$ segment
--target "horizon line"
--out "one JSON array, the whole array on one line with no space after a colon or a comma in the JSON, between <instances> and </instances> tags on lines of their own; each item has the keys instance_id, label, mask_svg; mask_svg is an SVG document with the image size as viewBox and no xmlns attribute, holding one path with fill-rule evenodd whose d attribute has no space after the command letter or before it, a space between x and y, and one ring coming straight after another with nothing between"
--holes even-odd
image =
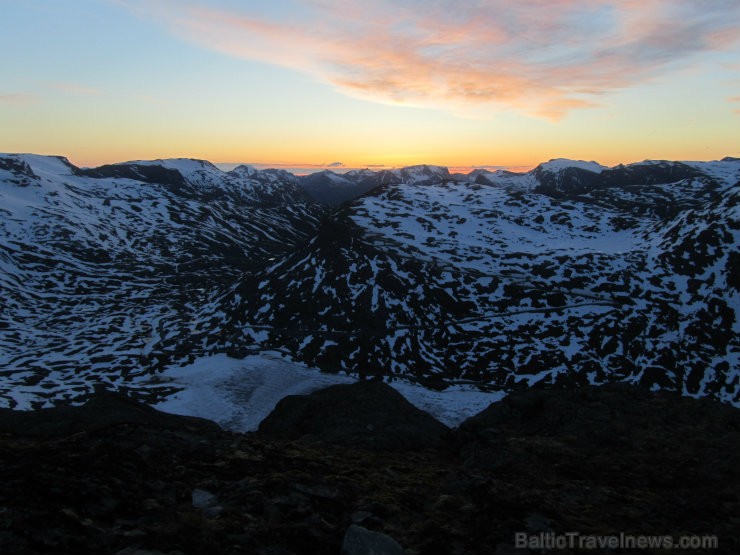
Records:
<instances>
[{"instance_id":1,"label":"horizon line","mask_svg":"<svg viewBox=\"0 0 740 555\"><path fill-rule=\"evenodd\" d=\"M298 176L308 175L325 171L330 171L337 174L343 174L350 171L363 170L377 171L394 170L417 166L433 166L445 168L452 174L468 174L475 170L500 171L509 171L515 173L525 173L532 170L541 164L556 160L569 160L575 162L596 163L606 168L612 168L624 165L638 164L642 162L672 161L677 162L705 162L720 161L726 158L735 158L739 156L728 155L718 158L705 159L650 157L627 161L622 161L616 164L603 164L595 160L587 160L582 158L566 156L550 156L537 163L523 164L453 164L449 165L426 162L394 165L390 164L346 164L342 162L322 163L275 163L253 162L215 162L200 156L171 156L131 159L114 162L106 162L91 164L78 164L70 160L69 156L61 154L44 154L32 152L8 152L0 152L0 156L11 155L25 155L59 157L64 158L77 167L84 169L94 169L102 166L140 162L151 162L159 160L201 160L209 163L222 171L227 172L241 165L251 166L259 171L272 169L283 170Z\"/></svg>"},{"instance_id":2,"label":"horizon line","mask_svg":"<svg viewBox=\"0 0 740 555\"><path fill-rule=\"evenodd\" d=\"M307 164L298 164L282 163L278 164L247 162L238 163L232 162L210 162L223 171L229 171L241 165L251 166L258 170L280 169L296 175L307 175L324 171L329 171L340 174L358 170L380 171L401 169L409 167L427 165L447 168L450 173L460 173L467 174L477 169L482 169L490 171L502 170L516 172L526 172L535 168L539 164L517 165L485 164L468 165L464 164L448 165L425 163L400 165L370 164L365 165Z\"/></svg>"}]
</instances>

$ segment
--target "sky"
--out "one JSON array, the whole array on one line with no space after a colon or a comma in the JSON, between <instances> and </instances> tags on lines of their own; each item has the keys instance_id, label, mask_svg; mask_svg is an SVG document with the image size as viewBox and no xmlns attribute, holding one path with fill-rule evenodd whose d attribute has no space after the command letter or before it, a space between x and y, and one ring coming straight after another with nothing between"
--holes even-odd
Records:
<instances>
[{"instance_id":1,"label":"sky","mask_svg":"<svg viewBox=\"0 0 740 555\"><path fill-rule=\"evenodd\" d=\"M63 155L81 167L139 159L194 157L222 164L241 163L294 168L390 167L426 163L456 168L495 167L526 169L555 157L597 161L608 166L647 159L708 160L740 155L740 0L347 0L0 0L0 151Z\"/></svg>"}]
</instances>

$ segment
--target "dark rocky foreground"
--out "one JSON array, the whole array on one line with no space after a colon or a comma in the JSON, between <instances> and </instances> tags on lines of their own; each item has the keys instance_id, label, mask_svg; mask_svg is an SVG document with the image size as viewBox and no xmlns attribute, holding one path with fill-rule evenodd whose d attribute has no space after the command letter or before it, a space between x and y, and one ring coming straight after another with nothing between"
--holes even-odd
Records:
<instances>
[{"instance_id":1,"label":"dark rocky foreground","mask_svg":"<svg viewBox=\"0 0 740 555\"><path fill-rule=\"evenodd\" d=\"M673 552L740 553L740 411L709 400L697 400L622 386L551 391L529 391L513 395L451 431L414 409L393 391L379 383L364 382L327 389L308 398L283 400L256 434L227 433L208 421L163 414L119 396L101 393L80 408L59 408L27 413L0 411L0 553L21 555L38 553L187 554L260 554L264 555L365 553L482 554L529 552L513 550L514 532L604 534L717 535L720 549Z\"/></svg>"}]
</instances>

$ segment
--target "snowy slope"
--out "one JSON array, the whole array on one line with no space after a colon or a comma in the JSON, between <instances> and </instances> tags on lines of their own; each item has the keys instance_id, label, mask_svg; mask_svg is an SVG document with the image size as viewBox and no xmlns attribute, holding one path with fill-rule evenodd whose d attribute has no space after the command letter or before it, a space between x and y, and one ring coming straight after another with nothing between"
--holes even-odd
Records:
<instances>
[{"instance_id":1,"label":"snowy slope","mask_svg":"<svg viewBox=\"0 0 740 555\"><path fill-rule=\"evenodd\" d=\"M186 360L200 350L204 335L209 334L208 323L197 318L211 299L249 269L269 263L269 259L306 241L316 227L320 212L293 183L260 182L258 174L245 178L237 172L224 174L206 162L184 160L130 163L84 171L59 158L28 155L0 156L0 287L3 301L0 316L0 396L24 406L28 400L79 395L98 381L120 384L163 368L173 360Z\"/></svg>"},{"instance_id":2,"label":"snowy slope","mask_svg":"<svg viewBox=\"0 0 740 555\"><path fill-rule=\"evenodd\" d=\"M301 372L319 368L342 379L381 374L400 383L425 385L416 396L442 415L454 388L471 388L497 397L513 388L627 381L740 403L739 289L740 159L706 162L649 161L610 169L592 162L551 160L526 173L476 171L467 176L451 175L445 168L422 166L379 172L321 173L315 180L335 190L367 187L362 196L329 211L306 198L306 181L282 171L241 166L227 173L199 160L138 161L80 170L61 158L26 155L0 155L0 398L5 405L24 407L80 396L100 381L135 391L174 410L205 411L197 399L214 394L232 426L253 427L257 412L235 406L224 391L239 391L262 408L281 391L315 387ZM238 388L235 368L256 368ZM449 393L434 402L419 393L434 391ZM266 363L264 353L279 353L281 362ZM274 378L281 364L293 378ZM453 410L446 418L451 422L465 411Z\"/></svg>"},{"instance_id":3,"label":"snowy slope","mask_svg":"<svg viewBox=\"0 0 740 555\"><path fill-rule=\"evenodd\" d=\"M740 162L729 160L704 165L656 162L606 169L557 161L557 172L537 169L505 184L481 184L474 174L469 182L442 181L420 187L412 183L388 183L339 210L331 221L323 221L315 240L264 272L246 277L220 300L219 310L247 341L264 348L283 348L304 362L330 371L408 376L432 388L457 383L474 383L486 388L503 389L539 384L566 385L624 380L738 402L737 275L738 215L735 208Z\"/></svg>"}]
</instances>

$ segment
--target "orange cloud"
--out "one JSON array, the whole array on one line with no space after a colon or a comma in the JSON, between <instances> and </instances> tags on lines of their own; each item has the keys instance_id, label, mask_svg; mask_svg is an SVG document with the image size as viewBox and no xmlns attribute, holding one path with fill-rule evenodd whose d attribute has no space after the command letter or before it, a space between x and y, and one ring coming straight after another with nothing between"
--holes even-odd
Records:
<instances>
[{"instance_id":1,"label":"orange cloud","mask_svg":"<svg viewBox=\"0 0 740 555\"><path fill-rule=\"evenodd\" d=\"M611 91L631 87L677 67L692 63L701 54L737 47L740 13L735 0L716 0L709 4L688 0L501 0L460 2L456 0L377 0L371 3L358 0L279 0L231 9L220 7L218 1L118 0L129 7L168 22L176 33L191 41L228 54L306 71L346 94L375 101L462 110L470 106L510 109L557 120L573 110L598 105L598 97Z\"/></svg>"}]
</instances>

